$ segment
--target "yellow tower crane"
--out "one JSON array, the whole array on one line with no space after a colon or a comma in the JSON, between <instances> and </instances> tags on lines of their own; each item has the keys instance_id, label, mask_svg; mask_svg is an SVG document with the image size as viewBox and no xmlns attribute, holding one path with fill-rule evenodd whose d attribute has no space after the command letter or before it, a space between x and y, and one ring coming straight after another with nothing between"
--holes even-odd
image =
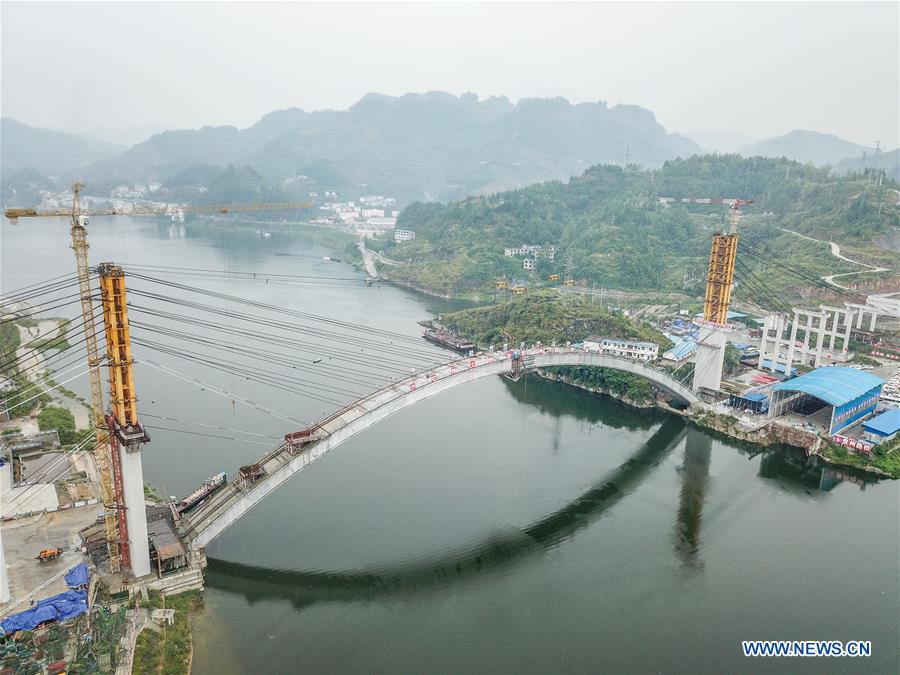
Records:
<instances>
[{"instance_id":1,"label":"yellow tower crane","mask_svg":"<svg viewBox=\"0 0 900 675\"><path fill-rule=\"evenodd\" d=\"M90 381L92 411L96 437L95 455L101 479L101 496L104 504L106 535L111 572L116 573L120 570L120 548L128 544L120 537L117 512L120 500L117 496L115 472L111 464L112 453L109 422L104 412L97 333L89 272L87 229L93 216L169 216L191 213L227 214L233 212L274 211L315 208L311 202L208 205L189 206L167 205L131 209L82 210L80 194L83 184L77 181L73 186L73 201L71 209L39 210L35 208L7 208L4 215L15 225L20 217L65 217L71 220L71 246L75 255ZM128 429L141 429L137 423L127 321L123 306L119 306L124 296L124 283L117 267L102 275L102 299L108 346L113 345L115 353L109 353L112 417L117 429L124 432L123 441L128 442Z\"/></svg>"}]
</instances>

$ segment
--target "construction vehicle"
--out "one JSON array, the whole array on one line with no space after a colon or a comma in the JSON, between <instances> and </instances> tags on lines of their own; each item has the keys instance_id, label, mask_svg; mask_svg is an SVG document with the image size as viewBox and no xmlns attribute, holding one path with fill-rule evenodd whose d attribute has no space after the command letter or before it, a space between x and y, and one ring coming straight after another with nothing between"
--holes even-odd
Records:
<instances>
[{"instance_id":1,"label":"construction vehicle","mask_svg":"<svg viewBox=\"0 0 900 675\"><path fill-rule=\"evenodd\" d=\"M552 274L548 276L548 281L552 282L559 281L561 275L557 274Z\"/></svg>"},{"instance_id":2,"label":"construction vehicle","mask_svg":"<svg viewBox=\"0 0 900 675\"><path fill-rule=\"evenodd\" d=\"M63 554L64 550L63 548L53 548L41 550L36 559L40 562L45 562L54 560L58 558Z\"/></svg>"},{"instance_id":3,"label":"construction vehicle","mask_svg":"<svg viewBox=\"0 0 900 675\"><path fill-rule=\"evenodd\" d=\"M496 288L499 289L505 289L509 288L509 283L507 279L501 279L496 281Z\"/></svg>"},{"instance_id":4,"label":"construction vehicle","mask_svg":"<svg viewBox=\"0 0 900 675\"><path fill-rule=\"evenodd\" d=\"M567 279L564 281L564 285L568 287L571 287L575 285L575 280L573 279Z\"/></svg>"},{"instance_id":5,"label":"construction vehicle","mask_svg":"<svg viewBox=\"0 0 900 675\"><path fill-rule=\"evenodd\" d=\"M231 212L268 211L315 208L311 202L294 203L235 204L194 206L168 204L128 210L86 210L81 207L82 183L76 181L73 185L73 200L71 209L39 210L35 208L7 208L4 215L15 225L21 217L64 217L70 219L71 246L75 255L89 373L93 419L96 436L94 452L101 479L101 495L105 511L105 525L110 571L116 574L120 569L120 557L127 557L127 532L123 531L125 523L121 477L116 470L111 429L126 426L123 420L108 419L104 411L99 349L88 258L87 229L93 216L167 216L182 219L185 213L209 213L225 215ZM103 295L105 317L121 314L121 310L106 306L113 304L113 298ZM130 361L120 364L120 373L130 382Z\"/></svg>"},{"instance_id":6,"label":"construction vehicle","mask_svg":"<svg viewBox=\"0 0 900 675\"><path fill-rule=\"evenodd\" d=\"M527 293L527 287L523 286L516 286L511 289L513 294L517 295L521 295Z\"/></svg>"}]
</instances>

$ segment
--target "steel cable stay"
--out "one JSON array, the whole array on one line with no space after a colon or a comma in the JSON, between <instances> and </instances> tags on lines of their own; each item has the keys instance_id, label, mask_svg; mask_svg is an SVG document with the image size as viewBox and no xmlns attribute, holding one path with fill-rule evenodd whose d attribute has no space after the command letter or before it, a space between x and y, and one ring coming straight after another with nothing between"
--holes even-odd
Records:
<instances>
[{"instance_id":1,"label":"steel cable stay","mask_svg":"<svg viewBox=\"0 0 900 675\"><path fill-rule=\"evenodd\" d=\"M300 340L288 336L245 328L240 328L185 315L144 310L148 314L173 321L179 324L187 324L203 327L233 335L238 335L256 340L300 349L316 356L327 355L340 357L364 365L372 365L372 359L359 356L364 350L351 353L329 345ZM380 350L370 345L368 352L375 355L383 364L391 364L401 368L413 365L425 366L429 363L436 363L438 354L428 354L427 358L408 358L400 360L390 357L397 354L394 350ZM275 323L258 321L250 323L257 324L261 323L272 328L292 332L290 327ZM136 319L133 324L137 327L151 325ZM353 339L348 342L356 348L359 344L358 340ZM346 344L348 340L341 340L341 344ZM173 327L167 330L178 330Z\"/></svg>"},{"instance_id":2,"label":"steel cable stay","mask_svg":"<svg viewBox=\"0 0 900 675\"><path fill-rule=\"evenodd\" d=\"M208 355L203 354L165 344L136 338L132 340L137 344L161 351L167 349L175 353L192 357L206 363L213 364L223 367L231 368L235 374L239 374L246 377L248 373L255 376L268 375L270 381L276 382L280 381L294 383L323 391L357 397L369 392L363 392L347 390L285 375L278 372L259 368L250 364L238 363L231 362L227 363Z\"/></svg>"},{"instance_id":3,"label":"steel cable stay","mask_svg":"<svg viewBox=\"0 0 900 675\"><path fill-rule=\"evenodd\" d=\"M168 327L145 323L141 321L135 321L131 323L139 332L144 330L210 346L223 347L227 345L230 350L242 352L246 351L271 356L275 359L280 359L282 363L321 367L329 371L337 369L339 374L352 373L371 380L380 381L384 373L397 373L404 369L421 364L417 361L408 361L398 362L391 359L362 359L355 352L351 355L335 349L293 339L245 330L232 330L228 333L249 338L257 342L285 346L317 356L327 356L330 360L334 358L358 365L378 368L375 372L331 365L318 364L298 359L295 355L265 350L255 347L251 350L247 347L230 343L213 337L202 336ZM192 322L188 319L188 323L204 326L204 322Z\"/></svg>"},{"instance_id":4,"label":"steel cable stay","mask_svg":"<svg viewBox=\"0 0 900 675\"><path fill-rule=\"evenodd\" d=\"M17 505L19 508L26 500L24 498L43 483L44 479L50 476L63 461L67 462L69 457L75 453L83 450L89 442L94 441L94 444L88 452L93 452L96 447L96 440L92 435L88 435L87 437L49 462L40 469L35 476L26 478L26 489L17 495L12 500L12 504Z\"/></svg>"},{"instance_id":5,"label":"steel cable stay","mask_svg":"<svg viewBox=\"0 0 900 675\"><path fill-rule=\"evenodd\" d=\"M735 274L739 281L745 283L750 290L769 305L771 309L778 311L785 311L788 306L784 301L778 298L776 293L761 279L740 261L736 261Z\"/></svg>"},{"instance_id":6,"label":"steel cable stay","mask_svg":"<svg viewBox=\"0 0 900 675\"><path fill-rule=\"evenodd\" d=\"M305 341L278 334L273 331L297 333L306 337L324 340L331 344L347 344L358 348L360 344L360 338L335 334L318 334L294 328L292 324L263 318L253 319L240 318L240 320L257 327L264 326L273 330L262 331L248 327L236 327L233 323L225 324L193 316L169 312L162 312L139 305L130 304L138 313L142 312L158 318L169 319L177 323L187 323L234 334L253 335L258 338L269 335L281 339L293 340L297 345L312 347L316 352L329 351L335 354L335 348L322 343ZM412 352L374 342L366 342L368 351L385 354L385 360L390 361L387 355L405 358L398 364L434 362L438 352ZM345 351L338 351L339 354L349 354ZM361 352L367 348L360 348Z\"/></svg>"},{"instance_id":7,"label":"steel cable stay","mask_svg":"<svg viewBox=\"0 0 900 675\"><path fill-rule=\"evenodd\" d=\"M309 422L300 420L240 396L222 388L217 387L201 380L183 374L178 371L145 358L135 359L135 363L146 365L193 385L209 390L218 395L264 413L285 421L295 423L305 427L309 426Z\"/></svg>"},{"instance_id":8,"label":"steel cable stay","mask_svg":"<svg viewBox=\"0 0 900 675\"><path fill-rule=\"evenodd\" d=\"M805 281L849 300L858 299L858 295L827 283L820 275L794 264L763 246L759 247L747 242L742 241L746 253L756 261L767 266L775 266L779 269L785 271L801 281Z\"/></svg>"},{"instance_id":9,"label":"steel cable stay","mask_svg":"<svg viewBox=\"0 0 900 675\"><path fill-rule=\"evenodd\" d=\"M34 306L30 311L18 313L16 316L0 320L0 325L11 323L34 317L35 315L61 308L81 302L81 295L77 291L76 293L47 301L57 303L49 306L44 304Z\"/></svg>"},{"instance_id":10,"label":"steel cable stay","mask_svg":"<svg viewBox=\"0 0 900 675\"><path fill-rule=\"evenodd\" d=\"M281 364L296 370L300 366L308 369L312 365L311 373L321 373L335 379L353 384L359 384L361 378L371 381L373 385L383 383L383 377L348 369L344 369L337 366L323 366L323 364L310 364L309 360L302 361L290 355L262 349L257 346L253 348L243 348L227 342L199 336L170 329L135 322L134 325L143 330L147 330L154 333L187 341L246 356L261 361ZM359 378L346 377L346 373L359 373Z\"/></svg>"},{"instance_id":11,"label":"steel cable stay","mask_svg":"<svg viewBox=\"0 0 900 675\"><path fill-rule=\"evenodd\" d=\"M308 327L278 319L207 306L200 303L170 299L165 296L148 295L139 290L132 290L132 294L148 297L158 301L179 305L191 309L208 312L222 317L240 320L255 325L263 325L278 329L347 344L358 345L361 338L349 334ZM419 338L414 338L416 347L409 348L391 343L379 342L366 337L370 349L378 349L392 354L418 358L420 360L432 360L437 352L430 350ZM129 307L151 314L160 318L170 318L176 321L202 321L197 318L129 302ZM229 324L226 328L233 328Z\"/></svg>"},{"instance_id":12,"label":"steel cable stay","mask_svg":"<svg viewBox=\"0 0 900 675\"><path fill-rule=\"evenodd\" d=\"M78 287L78 276L74 274L62 275L69 278L64 280L40 282L0 295L0 302L28 302L34 298L71 287ZM91 275L90 278L95 279L97 275Z\"/></svg>"},{"instance_id":13,"label":"steel cable stay","mask_svg":"<svg viewBox=\"0 0 900 675\"><path fill-rule=\"evenodd\" d=\"M141 416L180 423L212 429L237 433L269 439L277 440L281 440L283 437L273 435L254 432L223 426L203 423L191 420L186 420L169 416L152 414L142 410Z\"/></svg>"},{"instance_id":14,"label":"steel cable stay","mask_svg":"<svg viewBox=\"0 0 900 675\"><path fill-rule=\"evenodd\" d=\"M6 407L7 412L8 412L42 396L49 390L55 390L72 381L101 367L100 365L93 368L88 368L79 374L47 388L38 394L30 397L11 406Z\"/></svg>"},{"instance_id":15,"label":"steel cable stay","mask_svg":"<svg viewBox=\"0 0 900 675\"><path fill-rule=\"evenodd\" d=\"M223 300L247 305L275 312L280 315L286 314L293 317L316 321L364 333L368 336L377 335L421 345L419 338L395 332L331 318L323 316L277 306L238 297L214 291L196 288L173 282L168 282L144 275L130 275L137 278L183 290L213 297Z\"/></svg>"},{"instance_id":16,"label":"steel cable stay","mask_svg":"<svg viewBox=\"0 0 900 675\"><path fill-rule=\"evenodd\" d=\"M178 429L153 425L143 424L143 428L166 431L191 435L207 437L238 442L247 444L260 445L267 447L272 447L272 442L255 441L248 439L221 435L215 434Z\"/></svg>"},{"instance_id":17,"label":"steel cable stay","mask_svg":"<svg viewBox=\"0 0 900 675\"><path fill-rule=\"evenodd\" d=\"M162 345L150 343L135 339L135 343L166 355L173 356L202 365L235 376L241 377L248 381L253 381L276 389L295 394L332 405L342 405L341 402L301 389L291 388L278 383L271 378L260 377L255 369L238 369L229 365ZM335 393L323 387L315 387L319 390L324 389L326 393Z\"/></svg>"},{"instance_id":18,"label":"steel cable stay","mask_svg":"<svg viewBox=\"0 0 900 675\"><path fill-rule=\"evenodd\" d=\"M42 352L39 345L20 355L16 355L15 352L6 352L0 355L0 371L7 369L18 362L32 357ZM77 325L72 326L72 330L76 331L84 326L84 321L82 317L78 317L66 321L52 332L56 335L63 326L69 325L74 321L78 321ZM50 338L50 333L45 333L37 336L17 348L16 352L38 340ZM73 347L84 343L87 338L83 338L75 343L69 343L69 348L60 351L58 354L48 358L54 358L60 354L67 352ZM102 310L93 314L93 319L96 323L102 320ZM97 339L102 339L99 334ZM70 332L67 328L66 333Z\"/></svg>"},{"instance_id":19,"label":"steel cable stay","mask_svg":"<svg viewBox=\"0 0 900 675\"><path fill-rule=\"evenodd\" d=\"M160 274L176 274L180 273L187 274L217 274L223 276L220 278L233 277L242 277L248 280L285 278L284 279L335 281L351 281L363 283L365 279L359 276L351 277L336 277L320 275L295 275L291 274L232 270L216 270L208 268L192 268L176 266L160 266L141 264L121 263L125 269L133 269L141 271L155 271ZM449 283L440 283L435 285L444 288L448 288L453 285Z\"/></svg>"}]
</instances>

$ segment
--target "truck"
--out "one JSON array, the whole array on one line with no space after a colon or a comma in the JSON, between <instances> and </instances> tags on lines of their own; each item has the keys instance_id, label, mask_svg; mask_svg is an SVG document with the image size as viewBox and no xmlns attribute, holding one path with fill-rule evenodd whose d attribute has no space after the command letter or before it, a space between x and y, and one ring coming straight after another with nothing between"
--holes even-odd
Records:
<instances>
[{"instance_id":1,"label":"truck","mask_svg":"<svg viewBox=\"0 0 900 675\"><path fill-rule=\"evenodd\" d=\"M63 548L51 548L47 549L41 550L36 559L41 563L54 560L58 558L63 554L64 550Z\"/></svg>"}]
</instances>

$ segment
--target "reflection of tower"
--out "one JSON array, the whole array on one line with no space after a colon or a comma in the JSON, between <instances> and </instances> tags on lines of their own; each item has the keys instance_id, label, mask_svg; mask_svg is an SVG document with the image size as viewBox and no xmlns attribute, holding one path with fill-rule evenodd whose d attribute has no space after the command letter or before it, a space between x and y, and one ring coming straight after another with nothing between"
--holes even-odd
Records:
<instances>
[{"instance_id":1,"label":"reflection of tower","mask_svg":"<svg viewBox=\"0 0 900 675\"><path fill-rule=\"evenodd\" d=\"M701 563L698 559L702 516L711 452L712 438L692 428L687 432L684 458L684 462L679 469L682 480L675 536L675 552L687 567L700 567Z\"/></svg>"}]
</instances>

